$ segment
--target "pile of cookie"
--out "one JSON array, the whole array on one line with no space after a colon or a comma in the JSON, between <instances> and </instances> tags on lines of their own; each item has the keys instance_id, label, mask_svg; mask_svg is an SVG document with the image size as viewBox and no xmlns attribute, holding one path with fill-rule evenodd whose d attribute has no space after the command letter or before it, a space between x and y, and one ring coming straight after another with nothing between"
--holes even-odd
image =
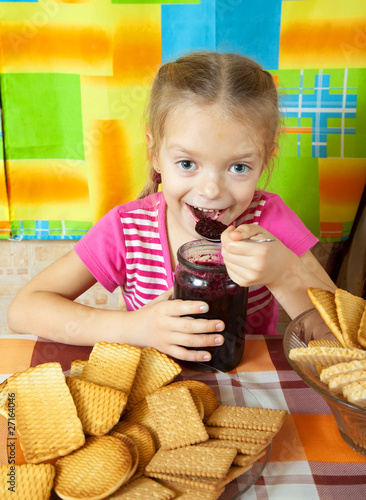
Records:
<instances>
[{"instance_id":1,"label":"pile of cookie","mask_svg":"<svg viewBox=\"0 0 366 500\"><path fill-rule=\"evenodd\" d=\"M76 360L72 363L69 375L65 376L59 363L54 362L42 364L11 376L0 386L0 411L5 417L11 409L15 416L16 428L26 465L0 465L0 497L6 499L49 499L53 488L60 499L144 499L167 500L172 498L214 500L220 496L226 484L245 472L265 453L265 449L282 426L287 411L219 405L215 393L208 385L196 380L173 381L181 372L180 364L154 349L101 342L95 345L87 361ZM15 491L8 490L10 477Z\"/></svg>"},{"instance_id":2,"label":"pile of cookie","mask_svg":"<svg viewBox=\"0 0 366 500\"><path fill-rule=\"evenodd\" d=\"M290 359L314 365L322 382L328 385L330 391L356 405L366 409L366 301L362 298L354 295L343 289L336 289L335 293L325 290L309 288L307 294L334 336L335 340L311 340L306 348L290 349Z\"/></svg>"}]
</instances>

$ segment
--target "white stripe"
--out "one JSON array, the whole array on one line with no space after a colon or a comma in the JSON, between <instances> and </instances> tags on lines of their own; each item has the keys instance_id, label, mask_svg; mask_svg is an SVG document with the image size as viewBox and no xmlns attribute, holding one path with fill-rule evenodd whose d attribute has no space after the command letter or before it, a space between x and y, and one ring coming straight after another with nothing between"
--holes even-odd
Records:
<instances>
[{"instance_id":1,"label":"white stripe","mask_svg":"<svg viewBox=\"0 0 366 500\"><path fill-rule=\"evenodd\" d=\"M254 218L254 213L251 213L244 216L244 217L239 220L249 220Z\"/></svg>"},{"instance_id":2,"label":"white stripe","mask_svg":"<svg viewBox=\"0 0 366 500\"><path fill-rule=\"evenodd\" d=\"M342 108L311 108L303 107L302 110L305 113L309 112L316 113L323 113L321 112L328 113L356 113L356 108L347 108L342 106ZM298 113L299 108L297 107L292 107L290 108L281 108L281 112L294 113Z\"/></svg>"},{"instance_id":3,"label":"white stripe","mask_svg":"<svg viewBox=\"0 0 366 500\"><path fill-rule=\"evenodd\" d=\"M268 297L270 298L266 301L251 308L248 308L247 311L247 315L252 314L257 311L262 309L269 304L272 298L273 297Z\"/></svg>"},{"instance_id":4,"label":"white stripe","mask_svg":"<svg viewBox=\"0 0 366 500\"><path fill-rule=\"evenodd\" d=\"M126 284L125 288L126 292L135 291L135 294L138 290L139 291L142 293L153 295L155 296L156 294L156 289L154 288L150 288L142 286L139 285L138 282L135 281L134 283Z\"/></svg>"},{"instance_id":5,"label":"white stripe","mask_svg":"<svg viewBox=\"0 0 366 500\"><path fill-rule=\"evenodd\" d=\"M253 297L249 297L248 300L248 304L250 303L257 302L255 301L260 300L266 297L271 294L270 293L269 290L265 290L264 292Z\"/></svg>"},{"instance_id":6,"label":"white stripe","mask_svg":"<svg viewBox=\"0 0 366 500\"><path fill-rule=\"evenodd\" d=\"M134 209L136 210L131 210L130 213L144 215L148 215L154 217L156 217L158 213L158 210L152 209L148 210L144 209Z\"/></svg>"},{"instance_id":7,"label":"white stripe","mask_svg":"<svg viewBox=\"0 0 366 500\"><path fill-rule=\"evenodd\" d=\"M320 90L319 88L316 94L317 96L317 105L318 111L316 112L315 121L315 133L316 141L313 143L316 147L316 151L315 156L319 158L319 149L318 149L320 145L319 143L320 127L320 115L319 108L321 108L321 89L323 82L323 72L320 68L319 72L319 76Z\"/></svg>"},{"instance_id":8,"label":"white stripe","mask_svg":"<svg viewBox=\"0 0 366 500\"><path fill-rule=\"evenodd\" d=\"M304 86L302 87L286 87L286 90L301 90L299 89L308 90L317 90L320 88L315 86L309 87ZM330 86L323 86L322 89L327 90L342 90L343 88L344 87ZM353 87L351 86L347 89L357 90L358 87ZM301 1L303 0L298 0Z\"/></svg>"},{"instance_id":9,"label":"white stripe","mask_svg":"<svg viewBox=\"0 0 366 500\"><path fill-rule=\"evenodd\" d=\"M154 283L159 284L166 285L166 279L162 278L153 277L140 275L139 273L135 272L133 273L126 273L126 280L132 283L135 279L136 280L147 283Z\"/></svg>"},{"instance_id":10,"label":"white stripe","mask_svg":"<svg viewBox=\"0 0 366 500\"><path fill-rule=\"evenodd\" d=\"M131 259L135 260L140 259L145 259L154 260L160 262L164 262L164 257L153 254L146 253L142 252L126 252L126 259Z\"/></svg>"},{"instance_id":11,"label":"white stripe","mask_svg":"<svg viewBox=\"0 0 366 500\"><path fill-rule=\"evenodd\" d=\"M143 219L137 219L129 217L127 217L122 221L127 224L130 223L132 223L138 225L143 225L147 226L158 227L158 221L154 221Z\"/></svg>"},{"instance_id":12,"label":"white stripe","mask_svg":"<svg viewBox=\"0 0 366 500\"><path fill-rule=\"evenodd\" d=\"M134 269L140 270L140 269L144 271L157 273L162 274L165 276L167 275L164 267L160 266L149 265L137 263L131 263L131 270L136 270Z\"/></svg>"},{"instance_id":13,"label":"white stripe","mask_svg":"<svg viewBox=\"0 0 366 500\"><path fill-rule=\"evenodd\" d=\"M153 231L149 231L141 230L137 228L131 228L133 229L127 228L125 228L124 233L126 235L136 235L140 236L149 237L153 239L158 239L158 233Z\"/></svg>"},{"instance_id":14,"label":"white stripe","mask_svg":"<svg viewBox=\"0 0 366 500\"><path fill-rule=\"evenodd\" d=\"M3 338L10 339L30 340L36 341L38 340L38 336L29 334L18 334L10 332L6 333L3 333L0 335L0 339L5 339Z\"/></svg>"},{"instance_id":15,"label":"white stripe","mask_svg":"<svg viewBox=\"0 0 366 500\"><path fill-rule=\"evenodd\" d=\"M137 290L134 290L135 298L135 306L139 308L143 306L137 302L136 301L138 300L144 305L148 303L151 300L145 298L140 295L139 294Z\"/></svg>"},{"instance_id":16,"label":"white stripe","mask_svg":"<svg viewBox=\"0 0 366 500\"><path fill-rule=\"evenodd\" d=\"M126 247L140 247L145 248L158 250L162 251L162 247L161 244L157 243L147 242L143 242L139 240L125 240L125 243Z\"/></svg>"},{"instance_id":17,"label":"white stripe","mask_svg":"<svg viewBox=\"0 0 366 500\"><path fill-rule=\"evenodd\" d=\"M340 157L344 159L344 141L345 121L345 113L342 112L341 123L341 148ZM346 104L347 81L348 79L348 70L346 67L344 71L343 90L343 94L342 107L344 108Z\"/></svg>"},{"instance_id":18,"label":"white stripe","mask_svg":"<svg viewBox=\"0 0 366 500\"><path fill-rule=\"evenodd\" d=\"M135 301L135 297L134 294L126 293L125 290L123 290L124 294L129 300L132 305L135 309L139 309L141 306L141 304L140 304Z\"/></svg>"},{"instance_id":19,"label":"white stripe","mask_svg":"<svg viewBox=\"0 0 366 500\"><path fill-rule=\"evenodd\" d=\"M301 121L302 101L303 97L302 92L303 91L302 87L299 86L299 99L298 104L299 102L298 111L298 123L300 126ZM303 69L301 69L300 74L300 78L303 77L304 72Z\"/></svg>"}]
</instances>

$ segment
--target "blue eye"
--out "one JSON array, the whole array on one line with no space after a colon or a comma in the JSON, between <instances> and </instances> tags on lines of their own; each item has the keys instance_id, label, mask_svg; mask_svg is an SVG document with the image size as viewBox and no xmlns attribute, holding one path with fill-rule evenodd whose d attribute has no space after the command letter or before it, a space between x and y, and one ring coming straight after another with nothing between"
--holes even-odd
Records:
<instances>
[{"instance_id":1,"label":"blue eye","mask_svg":"<svg viewBox=\"0 0 366 500\"><path fill-rule=\"evenodd\" d=\"M190 170L194 170L196 167L195 163L191 161L187 160L183 160L183 161L178 162L179 167L183 170L190 171Z\"/></svg>"},{"instance_id":2,"label":"blue eye","mask_svg":"<svg viewBox=\"0 0 366 500\"><path fill-rule=\"evenodd\" d=\"M251 169L247 165L238 163L240 164L236 164L231 167L230 166L230 171L237 174L245 174Z\"/></svg>"}]
</instances>

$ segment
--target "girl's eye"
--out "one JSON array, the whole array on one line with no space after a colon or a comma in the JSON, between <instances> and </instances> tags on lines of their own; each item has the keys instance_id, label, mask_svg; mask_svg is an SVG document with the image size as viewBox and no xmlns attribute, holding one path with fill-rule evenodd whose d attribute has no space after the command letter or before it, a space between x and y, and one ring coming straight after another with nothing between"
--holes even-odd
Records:
<instances>
[{"instance_id":1,"label":"girl's eye","mask_svg":"<svg viewBox=\"0 0 366 500\"><path fill-rule=\"evenodd\" d=\"M190 170L194 170L196 167L195 163L191 161L187 160L183 160L183 161L178 162L178 164L181 169L189 171Z\"/></svg>"},{"instance_id":2,"label":"girl's eye","mask_svg":"<svg viewBox=\"0 0 366 500\"><path fill-rule=\"evenodd\" d=\"M234 164L230 169L231 172L238 174L246 174L250 169L251 168L244 164Z\"/></svg>"}]
</instances>

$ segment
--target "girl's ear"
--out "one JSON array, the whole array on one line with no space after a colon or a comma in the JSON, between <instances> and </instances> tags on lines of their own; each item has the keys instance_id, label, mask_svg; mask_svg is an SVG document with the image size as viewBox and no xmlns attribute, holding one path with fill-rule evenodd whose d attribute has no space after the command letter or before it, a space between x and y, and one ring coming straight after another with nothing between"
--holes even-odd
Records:
<instances>
[{"instance_id":1,"label":"girl's ear","mask_svg":"<svg viewBox=\"0 0 366 500\"><path fill-rule=\"evenodd\" d=\"M153 141L151 133L148 129L145 132L145 138L147 146L147 147L150 151L152 146Z\"/></svg>"},{"instance_id":2,"label":"girl's ear","mask_svg":"<svg viewBox=\"0 0 366 500\"><path fill-rule=\"evenodd\" d=\"M153 147L154 142L151 134L149 130L146 130L145 135L146 142L147 146L148 158L152 163L153 167L156 170L158 168L157 155Z\"/></svg>"}]
</instances>

